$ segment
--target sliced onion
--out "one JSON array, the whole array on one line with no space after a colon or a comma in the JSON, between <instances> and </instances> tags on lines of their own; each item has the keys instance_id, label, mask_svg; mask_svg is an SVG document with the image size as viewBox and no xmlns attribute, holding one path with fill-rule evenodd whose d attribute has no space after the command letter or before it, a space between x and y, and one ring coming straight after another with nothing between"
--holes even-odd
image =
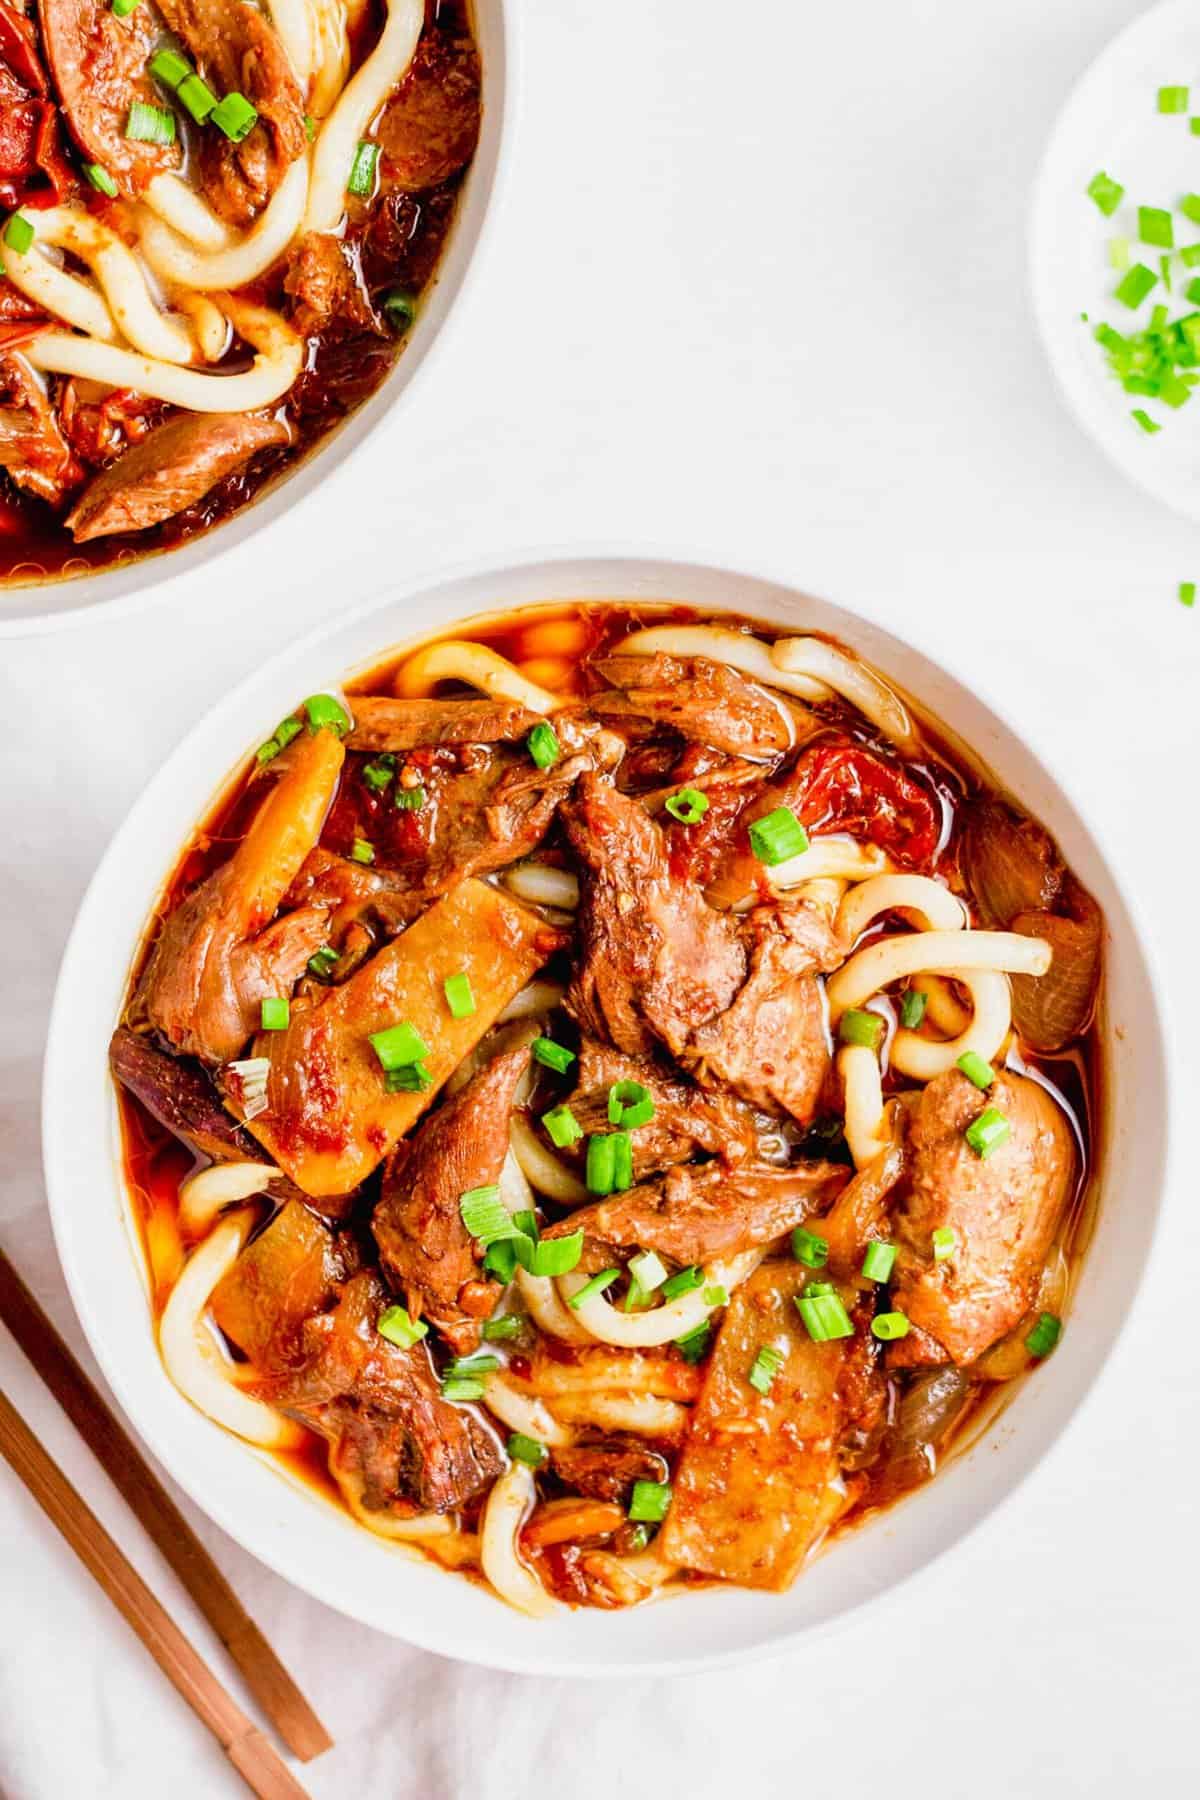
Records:
<instances>
[{"instance_id":1,"label":"sliced onion","mask_svg":"<svg viewBox=\"0 0 1200 1800\"><path fill-rule=\"evenodd\" d=\"M520 899L532 904L554 907L568 913L574 912L579 905L580 890L578 877L571 871L548 864L531 861L516 864L500 876L505 886Z\"/></svg>"},{"instance_id":2,"label":"sliced onion","mask_svg":"<svg viewBox=\"0 0 1200 1800\"><path fill-rule=\"evenodd\" d=\"M510 1122L510 1142L513 1153L524 1174L537 1191L565 1206L578 1206L592 1198L585 1185L542 1143L527 1116L521 1113L513 1113Z\"/></svg>"}]
</instances>

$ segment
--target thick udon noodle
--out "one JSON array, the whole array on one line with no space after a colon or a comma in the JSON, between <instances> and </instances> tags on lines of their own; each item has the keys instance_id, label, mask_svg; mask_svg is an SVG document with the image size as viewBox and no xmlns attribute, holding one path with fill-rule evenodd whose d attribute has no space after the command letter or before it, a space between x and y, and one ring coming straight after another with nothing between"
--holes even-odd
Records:
<instances>
[{"instance_id":1,"label":"thick udon noodle","mask_svg":"<svg viewBox=\"0 0 1200 1800\"><path fill-rule=\"evenodd\" d=\"M928 982L929 1006L920 1028L893 1030L885 1054L905 1076L923 1084L952 1066L967 1048L990 1060L1001 1057L1011 1034L1010 974L1043 974L1052 959L1049 943L1008 932L971 930L963 904L937 880L895 871L878 847L835 832L771 873L773 887L801 890L828 904L846 959L825 985L833 1026L847 1009L871 1006L893 984L919 974ZM676 1440L687 1425L694 1390L680 1391L677 1378L640 1355L699 1328L717 1309L705 1295L737 1289L763 1258L759 1249L705 1267L703 1283L669 1302L659 1297L632 1313L595 1294L572 1306L586 1279L578 1271L552 1280L518 1270L506 1306L518 1305L547 1338L594 1353L579 1362L537 1363L523 1379L504 1368L485 1378L485 1405L498 1422L551 1448L569 1446L589 1427ZM221 1355L206 1316L210 1294L247 1239L254 1213L246 1201L279 1172L263 1166L237 1164L195 1175L180 1196L187 1233L199 1237L167 1303L160 1334L164 1361L180 1392L217 1423L261 1447L293 1443L297 1427L245 1391L236 1365ZM450 1564L477 1563L496 1592L521 1612L542 1617L558 1606L522 1559L519 1536L538 1498L532 1472L513 1461L487 1497L478 1535L439 1515L405 1518L370 1511L361 1502L361 1481L336 1466L332 1470L354 1519L391 1543L420 1546ZM626 638L622 651L715 657L785 692L824 697L833 688L863 710L881 732L908 744L913 730L907 709L878 676L816 639L785 639L773 645L717 626L657 626ZM398 694L423 696L448 677L546 714L564 704L488 645L448 639L419 650L401 666L394 685ZM885 1100L879 1052L848 1043L837 1051L848 1148L859 1171L890 1152L899 1102ZM514 1109L500 1195L511 1214L535 1206L538 1195L570 1208L590 1198L584 1183L536 1136L524 1111ZM578 880L572 873L530 860L502 872L499 879L528 902L567 911L578 903ZM643 1598L670 1579L673 1569L651 1552L620 1557L604 1552L601 1573L626 1598ZM547 1019L564 997L561 985L539 978L508 1005L500 1021ZM898 913L913 927L858 943L882 915Z\"/></svg>"}]
</instances>

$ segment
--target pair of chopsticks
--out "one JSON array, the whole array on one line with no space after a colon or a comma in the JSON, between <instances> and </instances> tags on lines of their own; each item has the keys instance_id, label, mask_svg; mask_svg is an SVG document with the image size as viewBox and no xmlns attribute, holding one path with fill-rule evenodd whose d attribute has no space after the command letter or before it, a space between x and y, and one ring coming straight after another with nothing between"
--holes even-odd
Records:
<instances>
[{"instance_id":1,"label":"pair of chopsticks","mask_svg":"<svg viewBox=\"0 0 1200 1800\"><path fill-rule=\"evenodd\" d=\"M152 1470L121 1426L4 1254L0 1250L0 1317L220 1638L285 1745L301 1760L310 1760L332 1746L332 1739ZM0 1391L0 1451L188 1704L220 1743L230 1761L260 1800L307 1800L307 1795L263 1732L241 1710L134 1569L4 1395Z\"/></svg>"}]
</instances>

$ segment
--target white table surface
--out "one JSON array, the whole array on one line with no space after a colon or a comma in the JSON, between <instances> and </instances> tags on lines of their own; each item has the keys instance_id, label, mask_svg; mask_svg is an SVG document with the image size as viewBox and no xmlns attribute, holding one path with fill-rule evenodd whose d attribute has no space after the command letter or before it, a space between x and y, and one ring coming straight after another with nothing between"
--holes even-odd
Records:
<instances>
[{"instance_id":1,"label":"white table surface","mask_svg":"<svg viewBox=\"0 0 1200 1800\"><path fill-rule=\"evenodd\" d=\"M147 774L236 676L340 605L462 557L597 540L762 561L901 630L913 619L959 671L980 666L1083 802L1115 821L1129 877L1170 977L1175 1020L1196 1016L1196 776L1200 746L1200 618L1175 602L1178 581L1200 578L1198 533L1122 484L1060 410L1025 305L1024 233L1029 185L1058 104L1087 59L1136 11L1130 0L914 0L825 8L772 1L742 8L702 0L524 0L524 97L512 185L447 354L352 470L274 532L163 590L136 619L6 646L0 664L3 781L0 841L0 1236L76 1349L83 1349L51 1247L38 1154L39 1063L56 965L89 870ZM1183 1793L1200 1766L1197 1733L1197 1305L1200 1203L1180 1158L1159 1252L1132 1325L1069 1437L977 1542L915 1583L904 1607L815 1651L733 1673L637 1684L536 1683L437 1660L354 1626L262 1570L187 1504L183 1507L326 1717L339 1747L303 1774L321 1800L495 1800L536 1790L586 1800L613 1790L691 1795L801 1790L1007 1800L1012 1796ZM0 1468L0 1788L7 1800L237 1796L240 1783L3 1464ZM0 1382L235 1692L232 1669L14 1346L0 1333ZM1185 1116L1200 1079L1194 1027L1174 1046Z\"/></svg>"}]
</instances>

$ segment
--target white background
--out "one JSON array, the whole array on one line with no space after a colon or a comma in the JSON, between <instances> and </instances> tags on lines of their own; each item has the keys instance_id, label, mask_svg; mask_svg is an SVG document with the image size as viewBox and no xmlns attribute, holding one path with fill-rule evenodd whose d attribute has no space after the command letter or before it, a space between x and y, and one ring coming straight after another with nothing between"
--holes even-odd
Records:
<instances>
[{"instance_id":1,"label":"white background","mask_svg":"<svg viewBox=\"0 0 1200 1800\"><path fill-rule=\"evenodd\" d=\"M1060 410L1027 314L1024 232L1030 182L1057 107L1084 64L1137 9L1126 0L860 0L856 7L693 0L525 0L519 140L501 217L439 361L355 465L273 533L164 590L134 620L6 646L0 664L4 780L0 837L0 1237L73 1343L81 1347L51 1247L38 1159L39 1060L56 965L87 875L131 798L192 721L244 671L345 604L462 557L585 541L758 561L922 640L966 678L977 667L1088 810L1103 816L1170 982L1182 1124L1163 1237L1130 1329L1069 1438L981 1537L917 1582L903 1605L813 1651L735 1673L635 1684L536 1683L441 1662L354 1626L279 1582L184 1506L329 1723L339 1747L303 1775L323 1800L488 1800L542 1794L832 1791L979 1800L1184 1790L1197 1771L1198 1215L1185 1134L1196 1129L1196 794L1200 728L1200 618L1176 604L1177 583L1200 578L1199 534L1120 482ZM242 1786L5 1468L0 1466L0 1787L8 1800L237 1796ZM0 1382L231 1686L237 1677L2 1331Z\"/></svg>"}]
</instances>

